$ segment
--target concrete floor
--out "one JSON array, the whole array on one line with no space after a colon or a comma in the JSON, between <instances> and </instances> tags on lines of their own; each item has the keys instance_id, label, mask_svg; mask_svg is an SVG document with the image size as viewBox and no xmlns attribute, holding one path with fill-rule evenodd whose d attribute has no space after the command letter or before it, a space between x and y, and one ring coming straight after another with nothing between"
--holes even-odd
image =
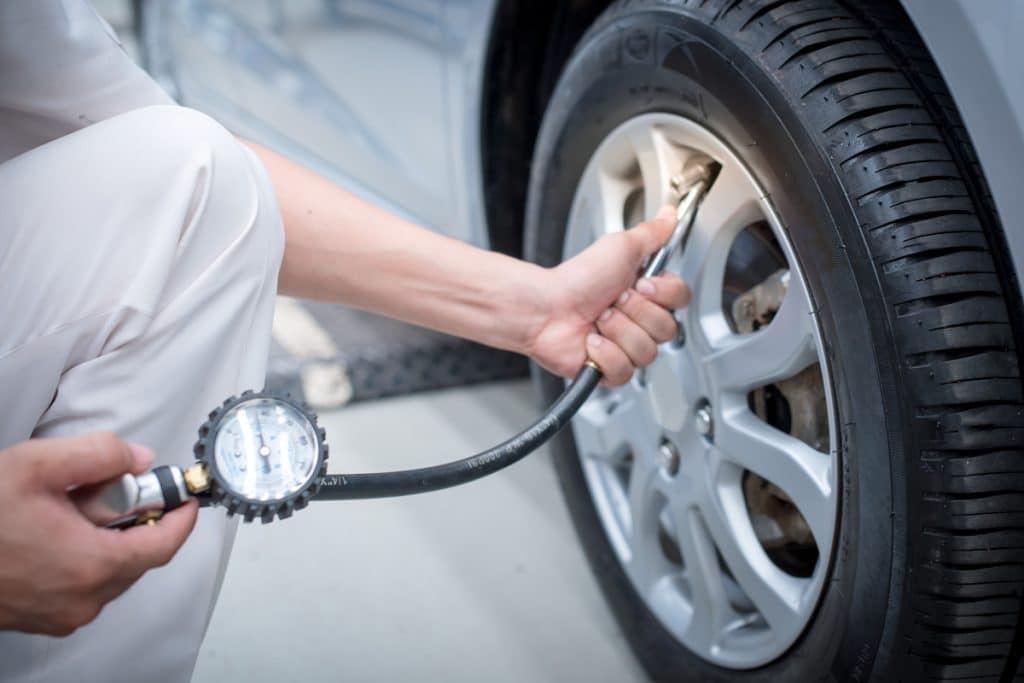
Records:
<instances>
[{"instance_id":1,"label":"concrete floor","mask_svg":"<svg viewBox=\"0 0 1024 683\"><path fill-rule=\"evenodd\" d=\"M626 682L647 680L632 656L591 575L568 518L548 455L541 452L493 477L456 489L410 498L316 504L286 522L241 527L223 591L193 678L194 683L316 681L576 682ZM511 435L535 415L534 396L528 382L518 381L426 394L353 406L322 417L331 447L331 471L367 471L417 466L468 455Z\"/></svg>"}]
</instances>

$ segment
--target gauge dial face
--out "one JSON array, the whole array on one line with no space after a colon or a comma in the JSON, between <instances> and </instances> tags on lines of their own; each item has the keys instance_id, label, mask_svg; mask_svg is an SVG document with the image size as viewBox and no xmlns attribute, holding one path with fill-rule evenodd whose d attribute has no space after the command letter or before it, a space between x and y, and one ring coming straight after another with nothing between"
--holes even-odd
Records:
<instances>
[{"instance_id":1,"label":"gauge dial face","mask_svg":"<svg viewBox=\"0 0 1024 683\"><path fill-rule=\"evenodd\" d=\"M227 411L218 424L214 445L214 465L224 485L235 495L252 501L269 502L282 501L304 489L314 478L319 460L319 447L315 427L303 413L289 403L269 398L255 398L241 402Z\"/></svg>"}]
</instances>

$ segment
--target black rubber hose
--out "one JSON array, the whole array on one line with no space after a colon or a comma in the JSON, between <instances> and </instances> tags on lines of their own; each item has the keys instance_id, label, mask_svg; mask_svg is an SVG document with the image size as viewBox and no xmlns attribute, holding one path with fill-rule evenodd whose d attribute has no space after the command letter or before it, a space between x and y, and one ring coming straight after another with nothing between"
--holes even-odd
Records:
<instances>
[{"instance_id":1,"label":"black rubber hose","mask_svg":"<svg viewBox=\"0 0 1024 683\"><path fill-rule=\"evenodd\" d=\"M568 424L596 387L602 374L592 365L585 365L568 387L541 418L521 432L503 443L467 458L439 465L416 469L381 473L325 475L314 500L336 500L392 497L423 493L460 485L488 475L515 463L542 445Z\"/></svg>"}]
</instances>

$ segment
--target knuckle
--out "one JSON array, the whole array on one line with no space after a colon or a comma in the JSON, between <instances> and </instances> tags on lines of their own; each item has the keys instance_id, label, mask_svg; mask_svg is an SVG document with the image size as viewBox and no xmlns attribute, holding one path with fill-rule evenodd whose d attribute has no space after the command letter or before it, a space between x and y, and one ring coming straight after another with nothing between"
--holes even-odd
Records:
<instances>
[{"instance_id":1,"label":"knuckle","mask_svg":"<svg viewBox=\"0 0 1024 683\"><path fill-rule=\"evenodd\" d=\"M675 336L675 325L670 323L659 327L654 338L657 343L665 343L671 341Z\"/></svg>"},{"instance_id":2,"label":"knuckle","mask_svg":"<svg viewBox=\"0 0 1024 683\"><path fill-rule=\"evenodd\" d=\"M133 457L130 450L125 442L118 436L111 432L102 432L99 436L99 440L96 445L100 454L111 459L112 464L116 462L120 468L126 471L131 469L133 462Z\"/></svg>"},{"instance_id":3,"label":"knuckle","mask_svg":"<svg viewBox=\"0 0 1024 683\"><path fill-rule=\"evenodd\" d=\"M91 560L76 563L69 571L69 582L73 588L82 591L90 591L102 585L108 581L111 575L109 567L111 563L104 559L96 558Z\"/></svg>"},{"instance_id":4,"label":"knuckle","mask_svg":"<svg viewBox=\"0 0 1024 683\"><path fill-rule=\"evenodd\" d=\"M113 432L103 432L97 432L91 435L91 444L94 449L102 453L112 453L121 450L121 441Z\"/></svg>"},{"instance_id":5,"label":"knuckle","mask_svg":"<svg viewBox=\"0 0 1024 683\"><path fill-rule=\"evenodd\" d=\"M167 565L175 555L177 548L177 546L169 542L167 542L153 554L153 567L159 567Z\"/></svg>"},{"instance_id":6,"label":"knuckle","mask_svg":"<svg viewBox=\"0 0 1024 683\"><path fill-rule=\"evenodd\" d=\"M133 547L129 547L120 551L119 558L117 564L120 569L124 572L130 568L145 563L145 559L139 549Z\"/></svg>"},{"instance_id":7,"label":"knuckle","mask_svg":"<svg viewBox=\"0 0 1024 683\"><path fill-rule=\"evenodd\" d=\"M648 365L654 361L657 355L657 346L652 342L644 345L643 349L641 351L641 356L640 360L642 365Z\"/></svg>"},{"instance_id":8,"label":"knuckle","mask_svg":"<svg viewBox=\"0 0 1024 683\"><path fill-rule=\"evenodd\" d=\"M70 625L75 628L79 628L93 621L98 615L103 606L96 600L81 601L81 602L71 610L69 617Z\"/></svg>"},{"instance_id":9,"label":"knuckle","mask_svg":"<svg viewBox=\"0 0 1024 683\"><path fill-rule=\"evenodd\" d=\"M24 458L12 459L12 462L22 462L26 478L33 483L44 481L49 470L49 465L46 458L42 457L40 453L26 449Z\"/></svg>"},{"instance_id":10,"label":"knuckle","mask_svg":"<svg viewBox=\"0 0 1024 683\"><path fill-rule=\"evenodd\" d=\"M610 379L610 383L614 386L620 386L628 382L632 375L633 371L633 367L625 357L616 360L612 368Z\"/></svg>"},{"instance_id":11,"label":"knuckle","mask_svg":"<svg viewBox=\"0 0 1024 683\"><path fill-rule=\"evenodd\" d=\"M659 321L657 325L656 336L655 338L658 343L663 343L674 339L677 331L677 324L675 318L670 314L667 313L663 316L659 316Z\"/></svg>"},{"instance_id":12,"label":"knuckle","mask_svg":"<svg viewBox=\"0 0 1024 683\"><path fill-rule=\"evenodd\" d=\"M689 286L684 282L680 280L678 284L677 294L675 300L678 307L683 307L688 305L692 296L692 292Z\"/></svg>"},{"instance_id":13,"label":"knuckle","mask_svg":"<svg viewBox=\"0 0 1024 683\"><path fill-rule=\"evenodd\" d=\"M91 600L79 600L67 605L56 617L51 625L53 633L60 636L66 636L92 621L99 614L100 606Z\"/></svg>"},{"instance_id":14,"label":"knuckle","mask_svg":"<svg viewBox=\"0 0 1024 683\"><path fill-rule=\"evenodd\" d=\"M62 615L54 619L43 631L44 634L59 637L65 637L71 635L77 628L77 626L70 617L66 617Z\"/></svg>"}]
</instances>

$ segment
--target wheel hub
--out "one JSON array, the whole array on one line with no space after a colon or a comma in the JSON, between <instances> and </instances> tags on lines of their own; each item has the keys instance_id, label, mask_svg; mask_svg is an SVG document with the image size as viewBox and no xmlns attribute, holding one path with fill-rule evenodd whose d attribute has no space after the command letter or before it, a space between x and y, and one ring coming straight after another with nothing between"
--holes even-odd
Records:
<instances>
[{"instance_id":1,"label":"wheel hub","mask_svg":"<svg viewBox=\"0 0 1024 683\"><path fill-rule=\"evenodd\" d=\"M582 410L572 426L587 482L604 529L627 575L652 612L683 645L717 665L740 669L761 666L782 655L806 627L822 590L832 550L837 511L835 419L820 333L801 271L776 214L758 184L726 146L699 124L671 114L647 114L623 123L600 144L583 173L571 211L564 252L566 258L578 252L603 233L623 229L677 198L671 180L688 158L701 153L723 166L698 212L686 254L669 268L688 280L694 293L692 305L678 314L679 332L639 378L620 389L600 391Z\"/></svg>"}]
</instances>

